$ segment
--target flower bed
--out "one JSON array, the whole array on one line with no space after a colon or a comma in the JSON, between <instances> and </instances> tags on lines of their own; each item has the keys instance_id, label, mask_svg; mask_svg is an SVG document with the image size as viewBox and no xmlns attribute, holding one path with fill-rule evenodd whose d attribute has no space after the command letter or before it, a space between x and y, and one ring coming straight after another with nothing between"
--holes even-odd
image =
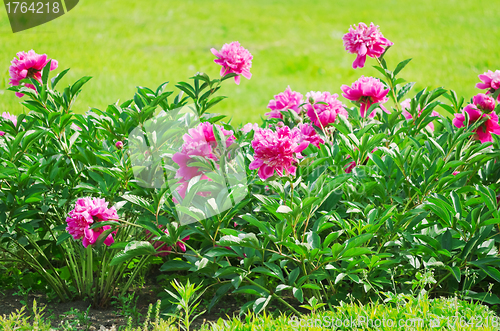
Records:
<instances>
[{"instance_id":1,"label":"flower bed","mask_svg":"<svg viewBox=\"0 0 500 331\"><path fill-rule=\"evenodd\" d=\"M109 105L106 110L92 109L84 115L73 115L71 107L90 77L84 77L61 91L55 88L68 69L49 80L50 72L60 64L34 52L19 52L10 69L12 88L29 112L16 117L4 112L0 127L0 248L6 257L39 274L45 287L62 301L88 297L96 308L108 306L113 295L125 295L130 287L156 265L167 275L184 274L215 292L207 309L214 307L227 293L244 294L248 301L241 306L241 312L263 313L272 301L299 315L296 305L314 302L320 307L334 307L350 297L365 303L400 296L459 296L463 299L498 304L500 275L498 194L500 181L498 105L500 90L500 71L489 71L479 76L478 89L484 90L469 101L443 88L418 91L411 99L406 98L414 84L398 76L411 60L405 60L390 69L383 56L394 44L382 35L378 27L361 23L344 35L345 50L356 55L353 68L364 68L368 56L374 59L380 78L361 76L357 81L339 88L352 105L344 105L335 92L295 92L290 86L271 100L263 123L236 127L224 121L225 116L208 112L226 97L218 95L222 85L251 78L252 55L237 42L224 45L220 51L212 49L222 77L213 80L202 72L175 86L179 92L167 91L167 82L154 90L140 86L131 100ZM176 296L168 292L166 303Z\"/></svg>"}]
</instances>

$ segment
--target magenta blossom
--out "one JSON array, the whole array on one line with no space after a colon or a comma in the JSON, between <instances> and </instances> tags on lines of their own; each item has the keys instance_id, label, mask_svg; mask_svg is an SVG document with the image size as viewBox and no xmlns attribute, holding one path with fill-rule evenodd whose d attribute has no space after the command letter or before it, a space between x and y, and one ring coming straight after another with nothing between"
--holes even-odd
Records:
<instances>
[{"instance_id":1,"label":"magenta blossom","mask_svg":"<svg viewBox=\"0 0 500 331\"><path fill-rule=\"evenodd\" d=\"M123 149L123 145L124 146L122 141L118 141L117 143L116 141L115 147L120 150Z\"/></svg>"},{"instance_id":2,"label":"magenta blossom","mask_svg":"<svg viewBox=\"0 0 500 331\"><path fill-rule=\"evenodd\" d=\"M4 136L6 133L4 131L0 131L0 137Z\"/></svg>"},{"instance_id":3,"label":"magenta blossom","mask_svg":"<svg viewBox=\"0 0 500 331\"><path fill-rule=\"evenodd\" d=\"M358 27L350 27L348 33L343 36L343 40L345 48L347 51L353 54L358 54L353 64L353 69L364 67L367 55L373 58L377 58L382 55L387 47L393 45L393 43L384 37L379 30L379 27L371 23L369 28L365 23L359 23Z\"/></svg>"},{"instance_id":4,"label":"magenta blossom","mask_svg":"<svg viewBox=\"0 0 500 331\"><path fill-rule=\"evenodd\" d=\"M26 53L24 51L17 53L18 60L16 57L11 61L11 65L9 69L10 77L10 84L13 86L18 86L23 79L33 78L40 82L42 79L41 74L41 70L47 65L50 60L46 54L37 54L32 50ZM50 70L54 70L58 67L58 63L56 60L52 60ZM26 84L26 86L34 90L36 88L31 84ZM21 97L25 95L16 91L16 96Z\"/></svg>"},{"instance_id":5,"label":"magenta blossom","mask_svg":"<svg viewBox=\"0 0 500 331\"><path fill-rule=\"evenodd\" d=\"M226 130L221 126L207 122L199 124L196 128L191 128L183 137L184 142L181 151L173 155L172 160L179 165L175 178L180 178L178 183L181 184L177 187L177 191L183 199L187 189L189 180L197 176L201 175L201 180L211 180L197 167L192 167L188 165L192 162L198 162L200 161L192 158L194 156L200 156L208 160L218 161L215 151L217 145L217 141L214 134L214 126L219 128L227 138L226 143L226 148L234 144L235 138L232 131ZM206 196L211 192L198 192L198 195ZM177 199L174 198L174 202L178 203Z\"/></svg>"},{"instance_id":6,"label":"magenta blossom","mask_svg":"<svg viewBox=\"0 0 500 331\"><path fill-rule=\"evenodd\" d=\"M248 123L239 130L245 133L248 133L253 130L254 131L256 131L259 127L260 126L256 123Z\"/></svg>"},{"instance_id":7,"label":"magenta blossom","mask_svg":"<svg viewBox=\"0 0 500 331\"><path fill-rule=\"evenodd\" d=\"M348 163L346 168L345 169L345 173L351 173L353 169L357 166L357 162L355 161L353 161ZM366 163L369 159L368 155L363 163L363 164L367 164ZM377 147L373 149L371 153L373 153L379 149ZM347 155L347 159L351 158L351 156L349 155ZM357 148L354 149L358 150Z\"/></svg>"},{"instance_id":8,"label":"magenta blossom","mask_svg":"<svg viewBox=\"0 0 500 331\"><path fill-rule=\"evenodd\" d=\"M488 89L487 94L493 94L496 90L500 88L500 70L496 70L495 72L488 70L489 71L484 73L478 76L482 83L478 83L477 82L476 87L480 89ZM499 95L497 100L500 102L500 95Z\"/></svg>"},{"instance_id":9,"label":"magenta blossom","mask_svg":"<svg viewBox=\"0 0 500 331\"><path fill-rule=\"evenodd\" d=\"M90 226L95 222L101 222L111 220L117 220L118 216L114 207L108 208L108 204L105 199L93 198L81 198L77 200L74 210L69 212L69 216L66 220L67 224L66 230L72 235L75 240L82 239L83 246L86 247L95 243L100 234L112 227L108 225L90 230ZM108 235L103 243L109 246L114 243L113 233Z\"/></svg>"},{"instance_id":10,"label":"magenta blossom","mask_svg":"<svg viewBox=\"0 0 500 331\"><path fill-rule=\"evenodd\" d=\"M317 92L311 91L306 94L306 103L304 107L307 111L307 115L314 124L318 127L325 127L335 122L337 115L342 115L348 118L348 114L341 101L338 100L338 94L331 94L328 92Z\"/></svg>"},{"instance_id":11,"label":"magenta blossom","mask_svg":"<svg viewBox=\"0 0 500 331\"><path fill-rule=\"evenodd\" d=\"M15 126L17 126L17 116L13 115L8 112L3 112L1 116L6 120L10 120L14 125Z\"/></svg>"},{"instance_id":12,"label":"magenta blossom","mask_svg":"<svg viewBox=\"0 0 500 331\"><path fill-rule=\"evenodd\" d=\"M214 124L207 122L199 124L196 128L191 128L183 137L184 143L182 146L182 151L177 153L173 156L172 160L178 164L179 168L176 175L176 178L181 178L186 181L188 181L194 177L200 175L201 173L197 167L189 167L189 163L191 162L191 156L199 156L216 161L218 160L214 154L217 143L214 133ZM222 126L216 125L227 138L226 143L226 147L228 147L236 140L231 130L225 130Z\"/></svg>"},{"instance_id":13,"label":"magenta blossom","mask_svg":"<svg viewBox=\"0 0 500 331\"><path fill-rule=\"evenodd\" d=\"M488 113L494 111L496 104L495 106L495 101L492 97L482 93L480 93L473 97L473 104L477 106L476 107L484 112Z\"/></svg>"},{"instance_id":14,"label":"magenta blossom","mask_svg":"<svg viewBox=\"0 0 500 331\"><path fill-rule=\"evenodd\" d=\"M402 108L402 113L405 118L405 119L409 120L413 119L413 117L409 111L411 108L411 99L407 99L400 103ZM440 115L438 112L433 110L431 114L429 115L432 117L439 117ZM434 131L434 125L431 121L428 125L429 130ZM420 105L418 105L417 108L418 113L418 117L420 117L423 111L423 110L420 109Z\"/></svg>"},{"instance_id":15,"label":"magenta blossom","mask_svg":"<svg viewBox=\"0 0 500 331\"><path fill-rule=\"evenodd\" d=\"M160 241L154 241L153 243L153 247L159 252L155 255L158 256L168 256L172 251L173 247L169 246L164 242ZM180 251L184 253L185 251L186 253L186 247L184 243L185 242L190 239L190 238L189 234L188 236L176 242L176 246L179 247ZM170 235L167 229L166 229L164 230L163 230L166 235ZM148 230L147 234L150 238L151 234Z\"/></svg>"},{"instance_id":16,"label":"magenta blossom","mask_svg":"<svg viewBox=\"0 0 500 331\"><path fill-rule=\"evenodd\" d=\"M230 73L234 73L238 75L234 77L237 85L241 84L240 83L240 74L244 76L245 78L250 79L252 75L250 72L253 57L249 51L241 46L238 41L228 44L224 44L220 52L213 48L212 47L211 52L218 58L213 61L222 66L220 74L222 77Z\"/></svg>"},{"instance_id":17,"label":"magenta blossom","mask_svg":"<svg viewBox=\"0 0 500 331\"><path fill-rule=\"evenodd\" d=\"M250 162L249 170L259 169L258 173L260 178L264 180L272 176L275 171L281 176L286 176L290 174L294 175L296 171L296 166L294 165L302 156L300 153L310 144L306 141L300 142L301 138L301 133L297 130L291 130L288 126L283 127L277 127L276 132L269 129L259 129L255 134L252 144L254 151L254 161Z\"/></svg>"},{"instance_id":18,"label":"magenta blossom","mask_svg":"<svg viewBox=\"0 0 500 331\"><path fill-rule=\"evenodd\" d=\"M494 108L494 99L493 101L493 107L490 101L486 100L484 95L478 95L473 98L473 102L477 102L477 104L470 104L466 106L461 114L455 114L455 118L453 120L453 124L458 128L465 127L465 113L467 113L469 117L469 125L486 118L486 121L474 130L476 139L481 141L481 143L489 142L493 141L491 134L495 134L500 135L500 126L498 122L499 120L497 114L492 111ZM487 98L493 98L485 96Z\"/></svg>"},{"instance_id":19,"label":"magenta blossom","mask_svg":"<svg viewBox=\"0 0 500 331\"><path fill-rule=\"evenodd\" d=\"M274 96L274 99L269 102L267 108L271 109L271 112L264 114L270 118L284 119L281 111L293 110L295 113L300 114L302 110L298 107L303 103L303 96L301 93L292 91L289 85L285 91Z\"/></svg>"},{"instance_id":20,"label":"magenta blossom","mask_svg":"<svg viewBox=\"0 0 500 331\"><path fill-rule=\"evenodd\" d=\"M319 148L320 144L324 144L324 140L318 135L314 128L311 124L306 123L304 124L299 124L297 128L299 130L300 134L300 140L301 142L306 141L315 146Z\"/></svg>"},{"instance_id":21,"label":"magenta blossom","mask_svg":"<svg viewBox=\"0 0 500 331\"><path fill-rule=\"evenodd\" d=\"M390 89L384 89L385 85L375 78L361 76L358 80L354 82L350 87L343 84L341 88L343 92L342 96L349 100L357 102L360 104L360 113L362 117L365 117L367 110L375 103L380 103L380 108L387 113L391 113L382 104L388 101L387 95ZM368 116L371 118L375 117L376 112L375 110Z\"/></svg>"}]
</instances>

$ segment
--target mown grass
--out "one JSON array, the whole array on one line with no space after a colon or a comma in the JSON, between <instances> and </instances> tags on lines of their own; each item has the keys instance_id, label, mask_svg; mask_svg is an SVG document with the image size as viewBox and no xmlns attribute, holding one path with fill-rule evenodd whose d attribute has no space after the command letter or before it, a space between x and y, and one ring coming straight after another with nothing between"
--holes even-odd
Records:
<instances>
[{"instance_id":1,"label":"mown grass","mask_svg":"<svg viewBox=\"0 0 500 331\"><path fill-rule=\"evenodd\" d=\"M412 57L412 61L403 74L407 80L418 82L415 88L444 86L455 90L468 99L478 92L474 87L478 75L489 69L498 69L500 28L497 11L499 1L455 0L432 0L412 1L380 0L336 1L262 0L246 1L224 0L203 1L187 0L183 1L81 0L77 7L62 17L39 27L15 34L11 32L5 11L0 9L0 67L4 75L4 89L10 61L18 51L33 49L59 60L60 70L71 67L71 72L61 83L68 84L84 74L94 77L85 88L75 108L79 112L84 112L90 106L102 109L108 104L131 98L136 85L155 87L165 81L174 82L185 79L199 70L216 77L220 68L214 63L210 47L220 48L223 43L238 40L254 54L251 81L243 79L240 86L230 83L223 87L223 94L231 97L219 105L216 111L232 116L236 122L256 121L265 113L268 101L288 85L304 94L312 89L340 93L341 84L350 84L361 75L377 75L373 68L353 70L351 66L354 56L344 51L341 38L350 25L363 21L379 24L385 36L395 43L386 58L393 68L399 61ZM0 111L21 112L22 108L12 92L0 93Z\"/></svg>"}]
</instances>

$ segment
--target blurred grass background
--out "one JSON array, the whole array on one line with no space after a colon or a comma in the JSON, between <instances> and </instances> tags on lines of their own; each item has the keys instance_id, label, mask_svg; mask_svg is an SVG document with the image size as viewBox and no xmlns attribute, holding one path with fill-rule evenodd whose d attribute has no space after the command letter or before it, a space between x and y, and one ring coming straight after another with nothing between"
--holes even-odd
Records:
<instances>
[{"instance_id":1,"label":"blurred grass background","mask_svg":"<svg viewBox=\"0 0 500 331\"><path fill-rule=\"evenodd\" d=\"M362 75L380 76L371 66L375 64L374 59L368 59L366 68L354 70L351 65L356 57L343 49L342 37L351 25L361 22L380 24L382 34L395 44L386 56L389 66L394 68L398 62L410 57L414 59L401 74L406 80L417 82L411 96L424 87L443 87L454 90L468 99L480 91L474 87L478 80L477 75L486 71L500 69L500 20L498 14L499 0L486 1L468 0L380 0L376 1L298 0L254 0L250 1L222 0L203 1L199 0L172 1L168 0L81 0L78 5L64 16L39 27L12 34L5 9L0 10L0 64L4 89L8 78L8 66L17 51L34 49L37 53L45 53L59 61L58 72L71 66L71 70L59 85L66 85L85 75L93 76L92 80L87 84L74 108L76 112L85 112L90 106L102 109L118 100L123 101L132 97L136 86L156 87L164 81L170 81L172 89L175 82L187 79L199 70L205 72L213 78L218 77L220 67L214 63L210 47L220 48L225 42L238 41L253 54L252 80L243 79L239 86L229 81L222 88L222 94L230 97L211 111L231 115L235 123L257 121L265 113L268 100L288 86L304 94L309 91L326 91L341 94L340 85L351 83ZM0 112L7 111L19 114L23 109L14 93L0 90Z\"/></svg>"}]
</instances>

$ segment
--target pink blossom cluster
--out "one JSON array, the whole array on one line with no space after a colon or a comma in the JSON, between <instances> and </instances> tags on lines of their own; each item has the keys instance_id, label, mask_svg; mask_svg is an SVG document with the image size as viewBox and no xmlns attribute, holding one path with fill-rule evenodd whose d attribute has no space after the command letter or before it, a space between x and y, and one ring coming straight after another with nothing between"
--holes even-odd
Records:
<instances>
[{"instance_id":1,"label":"pink blossom cluster","mask_svg":"<svg viewBox=\"0 0 500 331\"><path fill-rule=\"evenodd\" d=\"M214 132L214 127L218 127L226 138L226 147L230 146L235 142L235 137L232 130L226 130L221 126L212 124L208 122L204 122L199 124L197 127L189 129L187 133L183 137L184 143L183 143L181 152L177 152L171 159L179 166L175 177L180 179L179 183L181 184L177 190L183 199L184 199L189 180L197 176L201 175L203 179L209 180L198 167L192 167L188 165L193 161L192 156L200 156L208 160L218 161L218 155L216 155L217 141Z\"/></svg>"},{"instance_id":2,"label":"pink blossom cluster","mask_svg":"<svg viewBox=\"0 0 500 331\"><path fill-rule=\"evenodd\" d=\"M252 146L254 150L254 159L250 164L249 168L252 170L259 169L258 172L259 177L264 180L274 175L275 171L280 176L295 175L296 169L295 164L303 157L301 153L309 144L308 139L313 141L316 139L310 137L312 132L309 127L305 126L298 128L291 129L287 126L277 127L275 131L268 129L259 129L255 134L252 142Z\"/></svg>"},{"instance_id":3,"label":"pink blossom cluster","mask_svg":"<svg viewBox=\"0 0 500 331\"><path fill-rule=\"evenodd\" d=\"M358 54L353 64L353 69L365 67L366 55L375 58L380 57L388 46L393 46L392 42L385 38L379 30L379 27L371 23L369 27L364 23L359 23L358 27L350 27L349 32L343 36L343 42L346 50L353 54Z\"/></svg>"},{"instance_id":4,"label":"pink blossom cluster","mask_svg":"<svg viewBox=\"0 0 500 331\"><path fill-rule=\"evenodd\" d=\"M33 49L27 52L22 51L16 54L18 58L15 58L11 61L11 65L9 69L10 79L10 84L13 86L18 86L23 79L33 78L40 82L42 81L41 73L42 69L46 66L51 59L48 58L46 54L37 54ZM56 60L52 60L50 70L54 70L58 67L58 63ZM16 91L16 96L21 98L25 95ZM26 84L25 86L35 90L35 87L31 84Z\"/></svg>"},{"instance_id":5,"label":"pink blossom cluster","mask_svg":"<svg viewBox=\"0 0 500 331\"><path fill-rule=\"evenodd\" d=\"M168 246L165 242L159 241L154 241L153 243L153 247L158 251L157 256L167 256L172 253L173 248L172 246ZM191 238L188 234L188 236L182 239L175 244L180 250L182 253L186 252L186 247L184 243ZM166 229L162 231L167 235L169 235L169 233L167 229ZM147 234L150 238L151 234L148 230L147 230Z\"/></svg>"},{"instance_id":6,"label":"pink blossom cluster","mask_svg":"<svg viewBox=\"0 0 500 331\"><path fill-rule=\"evenodd\" d=\"M480 89L486 89L488 90L486 94L491 94L495 93L496 90L500 89L500 70L496 70L495 72L489 70L483 74L479 75L479 79L481 80L481 83L476 83L476 87ZM500 94L497 99L500 103Z\"/></svg>"},{"instance_id":7,"label":"pink blossom cluster","mask_svg":"<svg viewBox=\"0 0 500 331\"><path fill-rule=\"evenodd\" d=\"M347 119L348 114L344 107L345 107L339 99L338 101L338 94L331 94L328 92L317 92L311 91L306 94L306 103L304 106L311 121L313 123L318 127L326 127L331 124L334 123L338 115L344 115Z\"/></svg>"},{"instance_id":8,"label":"pink blossom cluster","mask_svg":"<svg viewBox=\"0 0 500 331\"><path fill-rule=\"evenodd\" d=\"M469 125L481 120L485 119L485 122L481 124L478 128L474 129L475 134L475 138L483 143L493 141L491 134L495 134L500 135L500 128L498 115L494 112L495 106L495 101L492 97L485 94L479 94L473 97L473 103L468 105L464 108L462 113L456 114L453 120L453 124L458 128L462 128L466 125L465 120L465 113L467 113L469 118Z\"/></svg>"},{"instance_id":9,"label":"pink blossom cluster","mask_svg":"<svg viewBox=\"0 0 500 331\"><path fill-rule=\"evenodd\" d=\"M411 110L411 99L407 99L400 103L402 108L402 113L405 118L405 119L409 120L413 119L413 117L409 111L410 110ZM439 117L440 115L438 112L433 110L431 114L429 115L432 117ZM431 121L428 125L429 130L434 131L434 125ZM420 109L420 105L418 105L417 108L418 113L418 117L420 117L423 111L423 110Z\"/></svg>"},{"instance_id":10,"label":"pink blossom cluster","mask_svg":"<svg viewBox=\"0 0 500 331\"><path fill-rule=\"evenodd\" d=\"M256 131L259 127L260 126L256 123L248 123L246 124L239 130L247 134L251 131Z\"/></svg>"},{"instance_id":11,"label":"pink blossom cluster","mask_svg":"<svg viewBox=\"0 0 500 331\"><path fill-rule=\"evenodd\" d=\"M250 52L239 44L240 43L236 41L229 44L224 44L221 50L217 51L214 47L210 51L218 58L213 61L222 66L220 73L221 76L224 76L230 73L234 73L238 75L234 77L237 85L241 84L240 83L240 75L248 79L250 79L252 75L250 72L253 57Z\"/></svg>"},{"instance_id":12,"label":"pink blossom cluster","mask_svg":"<svg viewBox=\"0 0 500 331\"><path fill-rule=\"evenodd\" d=\"M299 115L301 112L300 106L303 102L303 96L301 93L297 92L291 90L289 85L285 91L274 96L274 99L269 102L267 108L271 109L271 112L264 114L270 118L283 119L282 111L292 110Z\"/></svg>"},{"instance_id":13,"label":"pink blossom cluster","mask_svg":"<svg viewBox=\"0 0 500 331\"><path fill-rule=\"evenodd\" d=\"M377 79L372 77L366 77L362 76L350 86L344 85L341 88L343 92L342 96L349 100L356 102L360 104L360 113L362 117L366 117L366 113L373 104L378 103L381 109L390 114L390 111L385 108L382 104L388 101L387 95L390 89L385 89L385 85ZM375 117L376 112L375 110L368 116L371 118Z\"/></svg>"},{"instance_id":14,"label":"pink blossom cluster","mask_svg":"<svg viewBox=\"0 0 500 331\"><path fill-rule=\"evenodd\" d=\"M108 208L108 203L103 199L86 197L78 199L74 209L69 212L69 217L66 218L67 225L66 229L72 237L76 240L82 239L82 243L84 247L94 244L99 236L105 231L111 229L110 225L103 226L95 229L90 229L91 225L97 222L102 222L110 220L117 220L118 216L115 207ZM108 235L103 243L109 246L114 243L113 233Z\"/></svg>"}]
</instances>

